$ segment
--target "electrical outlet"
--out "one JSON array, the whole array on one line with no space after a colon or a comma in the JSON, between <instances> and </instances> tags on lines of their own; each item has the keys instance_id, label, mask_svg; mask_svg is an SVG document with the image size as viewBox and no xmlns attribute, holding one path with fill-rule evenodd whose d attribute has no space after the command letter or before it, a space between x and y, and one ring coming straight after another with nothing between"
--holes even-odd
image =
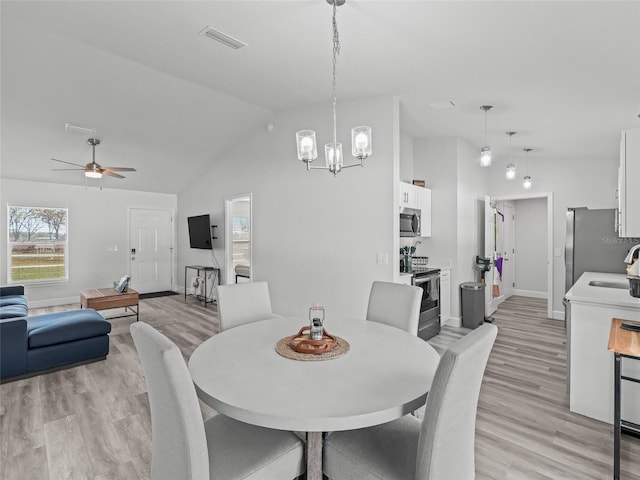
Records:
<instances>
[{"instance_id":1,"label":"electrical outlet","mask_svg":"<svg viewBox=\"0 0 640 480\"><path fill-rule=\"evenodd\" d=\"M388 253L377 252L377 264L388 265L389 260Z\"/></svg>"}]
</instances>

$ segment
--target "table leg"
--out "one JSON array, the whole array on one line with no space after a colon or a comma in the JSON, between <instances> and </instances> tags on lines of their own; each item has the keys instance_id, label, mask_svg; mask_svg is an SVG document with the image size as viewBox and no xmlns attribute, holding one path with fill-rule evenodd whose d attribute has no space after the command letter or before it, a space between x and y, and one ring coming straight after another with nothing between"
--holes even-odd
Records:
<instances>
[{"instance_id":1,"label":"table leg","mask_svg":"<svg viewBox=\"0 0 640 480\"><path fill-rule=\"evenodd\" d=\"M613 476L614 480L620 480L620 455L621 433L621 359L622 361L620 354L615 353L614 362L614 469Z\"/></svg>"},{"instance_id":2,"label":"table leg","mask_svg":"<svg viewBox=\"0 0 640 480\"><path fill-rule=\"evenodd\" d=\"M307 470L307 480L323 480L322 467L322 432L307 432L306 452Z\"/></svg>"}]
</instances>

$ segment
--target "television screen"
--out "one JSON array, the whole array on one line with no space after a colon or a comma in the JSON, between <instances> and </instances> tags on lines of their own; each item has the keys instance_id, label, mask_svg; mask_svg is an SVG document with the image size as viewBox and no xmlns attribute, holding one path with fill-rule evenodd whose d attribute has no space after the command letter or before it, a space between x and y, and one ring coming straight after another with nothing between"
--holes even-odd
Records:
<instances>
[{"instance_id":1,"label":"television screen","mask_svg":"<svg viewBox=\"0 0 640 480\"><path fill-rule=\"evenodd\" d=\"M210 219L208 214L203 215L188 217L188 222L190 245L191 248L204 249L212 249L211 232Z\"/></svg>"}]
</instances>

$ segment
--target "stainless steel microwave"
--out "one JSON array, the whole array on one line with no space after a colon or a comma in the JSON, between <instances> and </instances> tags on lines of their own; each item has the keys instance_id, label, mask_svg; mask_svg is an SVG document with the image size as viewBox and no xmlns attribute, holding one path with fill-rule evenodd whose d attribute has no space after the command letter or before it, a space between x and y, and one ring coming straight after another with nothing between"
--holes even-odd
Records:
<instances>
[{"instance_id":1,"label":"stainless steel microwave","mask_svg":"<svg viewBox=\"0 0 640 480\"><path fill-rule=\"evenodd\" d=\"M400 237L412 237L419 236L421 232L421 225L420 210L408 209L403 209L400 215Z\"/></svg>"}]
</instances>

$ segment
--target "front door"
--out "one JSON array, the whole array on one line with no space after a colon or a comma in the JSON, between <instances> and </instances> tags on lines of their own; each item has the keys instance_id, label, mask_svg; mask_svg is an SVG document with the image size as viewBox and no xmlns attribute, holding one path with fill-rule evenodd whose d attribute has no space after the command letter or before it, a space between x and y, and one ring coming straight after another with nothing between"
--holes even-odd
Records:
<instances>
[{"instance_id":1,"label":"front door","mask_svg":"<svg viewBox=\"0 0 640 480\"><path fill-rule=\"evenodd\" d=\"M172 289L172 277L173 239L172 222L173 215L171 209L156 209L130 208L130 265L131 287L141 293L167 291Z\"/></svg>"}]
</instances>

